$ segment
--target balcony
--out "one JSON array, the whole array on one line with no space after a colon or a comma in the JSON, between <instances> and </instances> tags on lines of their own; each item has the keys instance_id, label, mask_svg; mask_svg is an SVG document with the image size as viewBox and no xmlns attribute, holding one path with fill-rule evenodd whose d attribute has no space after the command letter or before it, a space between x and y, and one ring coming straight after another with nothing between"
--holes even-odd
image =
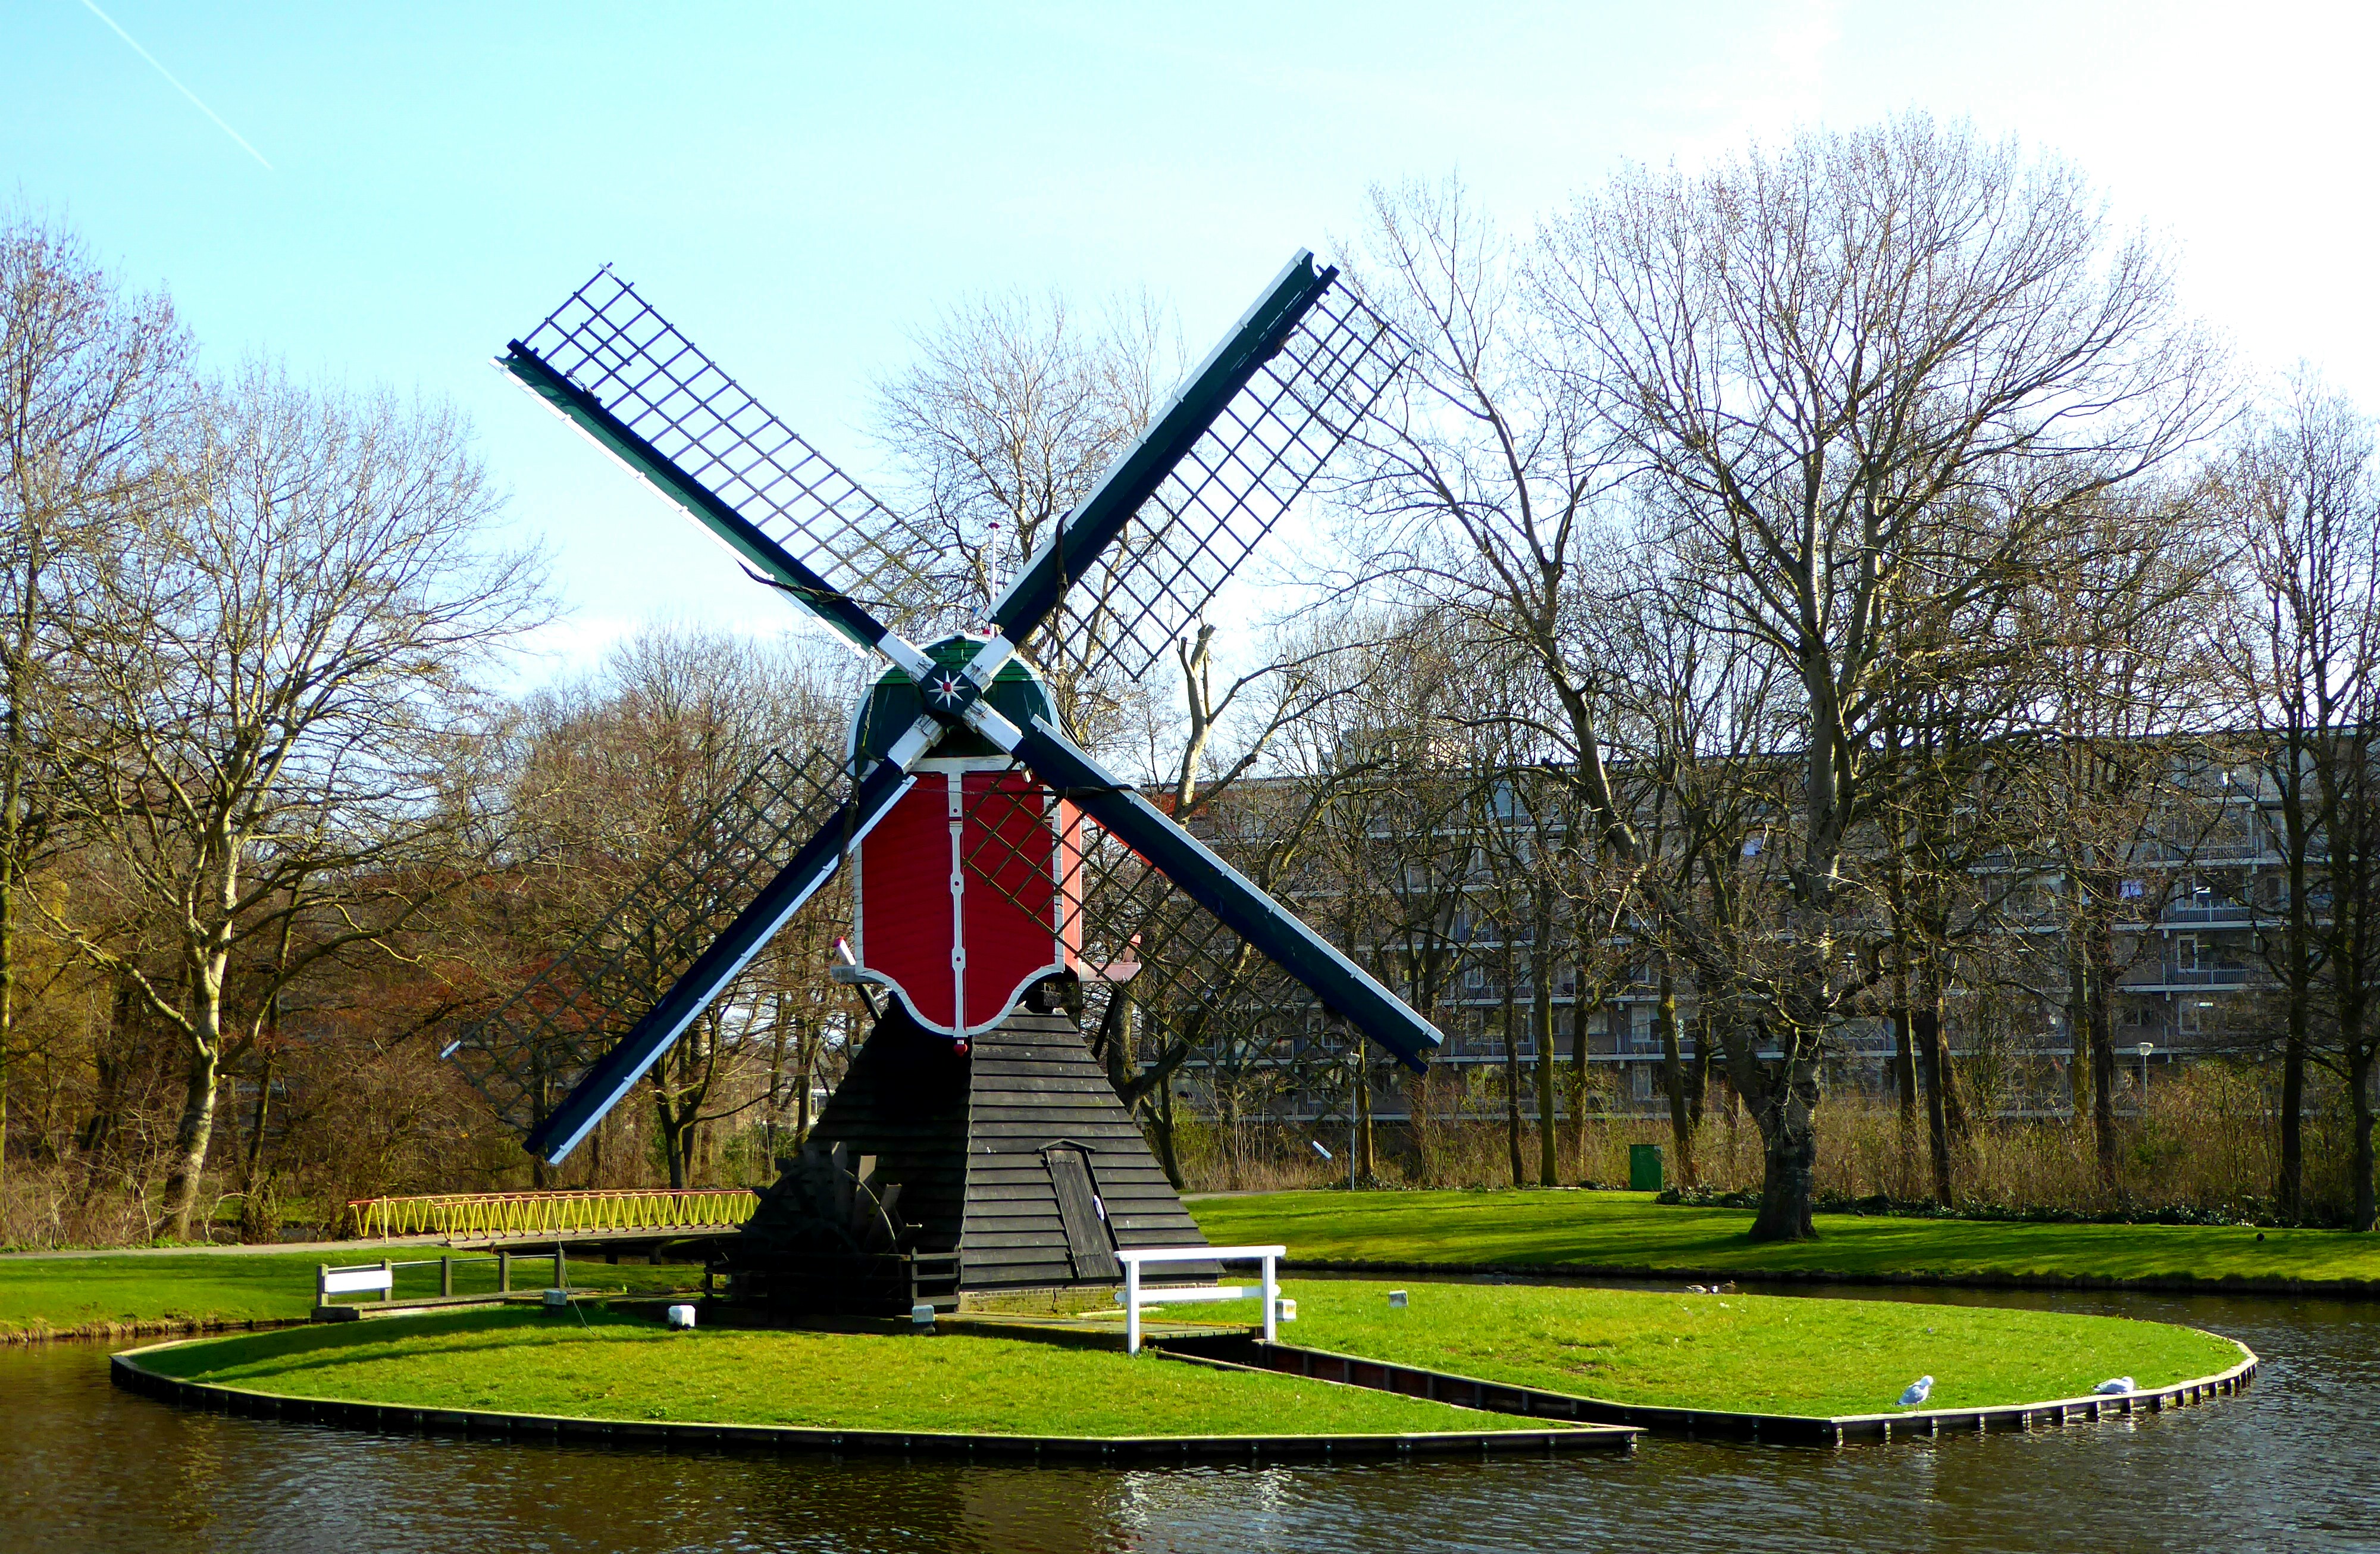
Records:
<instances>
[{"instance_id":1,"label":"balcony","mask_svg":"<svg viewBox=\"0 0 2380 1554\"><path fill-rule=\"evenodd\" d=\"M2164 909L2158 920L2159 926L2231 926L2243 928L2254 925L2259 920L2257 909L2248 904L2235 901L2216 901L2210 904L2170 904Z\"/></svg>"},{"instance_id":2,"label":"balcony","mask_svg":"<svg viewBox=\"0 0 2380 1554\"><path fill-rule=\"evenodd\" d=\"M2252 969L2244 965L2197 964L2189 966L2169 962L2138 967L2123 975L2116 985L2126 991L2137 992L2161 990L2240 990L2251 985Z\"/></svg>"}]
</instances>

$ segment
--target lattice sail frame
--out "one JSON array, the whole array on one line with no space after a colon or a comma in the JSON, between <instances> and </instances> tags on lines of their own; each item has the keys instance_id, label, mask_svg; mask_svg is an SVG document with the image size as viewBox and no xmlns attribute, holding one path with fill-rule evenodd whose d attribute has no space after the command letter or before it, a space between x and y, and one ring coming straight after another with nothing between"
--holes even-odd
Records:
<instances>
[{"instance_id":1,"label":"lattice sail frame","mask_svg":"<svg viewBox=\"0 0 2380 1554\"><path fill-rule=\"evenodd\" d=\"M1413 355L1410 346L1345 285L1334 285L1315 302L1127 523L1123 532L1068 587L1055 618L1023 646L1050 672L1087 681L1107 676L1139 681L1208 609L1231 578L1293 508L1323 464L1368 413Z\"/></svg>"},{"instance_id":2,"label":"lattice sail frame","mask_svg":"<svg viewBox=\"0 0 2380 1554\"><path fill-rule=\"evenodd\" d=\"M832 814L847 784L841 756L822 750L795 755L772 751L601 920L449 1050L465 1077L508 1125L528 1131L692 963L721 927L743 910Z\"/></svg>"},{"instance_id":3,"label":"lattice sail frame","mask_svg":"<svg viewBox=\"0 0 2380 1554\"><path fill-rule=\"evenodd\" d=\"M752 396L606 265L521 343L778 545L854 598L899 614L892 595L906 593L908 607L941 598L948 586L917 564L933 542L844 473Z\"/></svg>"},{"instance_id":4,"label":"lattice sail frame","mask_svg":"<svg viewBox=\"0 0 2380 1554\"><path fill-rule=\"evenodd\" d=\"M1058 881L1060 930L1079 926L1086 1034L1099 1034L1116 998L1128 998L1134 1017L1157 1044L1236 1042L1293 1058L1322 1039L1323 1013L1316 996L1087 815L1079 817L1078 846L1062 850L1066 871ZM1017 845L1062 797L1017 766L972 803L968 833L977 839L962 859L968 888L989 887L1027 912L1047 913L1051 904L1047 885L1021 892L1014 882L1034 862ZM1201 814L1200 836L1275 895L1295 894L1296 880L1265 865L1269 827L1236 802L1220 814Z\"/></svg>"}]
</instances>

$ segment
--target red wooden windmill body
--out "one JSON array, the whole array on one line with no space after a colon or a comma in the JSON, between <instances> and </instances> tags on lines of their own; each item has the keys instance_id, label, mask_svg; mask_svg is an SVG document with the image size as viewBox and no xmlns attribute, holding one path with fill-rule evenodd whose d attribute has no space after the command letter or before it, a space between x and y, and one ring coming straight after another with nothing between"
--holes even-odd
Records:
<instances>
[{"instance_id":1,"label":"red wooden windmill body","mask_svg":"<svg viewBox=\"0 0 2380 1554\"><path fill-rule=\"evenodd\" d=\"M855 948L859 962L844 974L891 991L920 1025L961 1041L1000 1024L1038 983L1076 970L1081 956L1082 815L1002 753L959 732L946 738L913 768L915 782L862 838L855 854ZM850 747L855 765L873 760L876 730L905 728L915 715L916 683L897 668L880 679L854 719ZM1020 659L1013 659L989 694L1020 712L1048 714L1050 703L1039 676ZM929 653L961 664L980 643L963 635L934 645Z\"/></svg>"}]
</instances>

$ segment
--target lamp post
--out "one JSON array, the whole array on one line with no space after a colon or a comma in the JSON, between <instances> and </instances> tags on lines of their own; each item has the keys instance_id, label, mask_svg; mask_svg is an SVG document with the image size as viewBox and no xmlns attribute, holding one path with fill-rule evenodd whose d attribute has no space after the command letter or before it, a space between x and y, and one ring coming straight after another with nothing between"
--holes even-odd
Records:
<instances>
[{"instance_id":1,"label":"lamp post","mask_svg":"<svg viewBox=\"0 0 2380 1554\"><path fill-rule=\"evenodd\" d=\"M2141 1062L2140 1096L2138 1107L2140 1115L2145 1117L2146 1085L2146 1067L2148 1059L2155 1050L2154 1043L2144 1041L2138 1044L2136 1051Z\"/></svg>"}]
</instances>

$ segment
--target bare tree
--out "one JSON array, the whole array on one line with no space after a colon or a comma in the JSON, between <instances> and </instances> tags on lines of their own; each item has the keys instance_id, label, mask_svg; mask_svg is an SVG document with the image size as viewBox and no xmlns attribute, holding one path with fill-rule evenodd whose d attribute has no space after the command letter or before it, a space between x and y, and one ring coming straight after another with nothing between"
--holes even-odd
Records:
<instances>
[{"instance_id":1,"label":"bare tree","mask_svg":"<svg viewBox=\"0 0 2380 1554\"><path fill-rule=\"evenodd\" d=\"M2193 790L2191 763L2204 759L2204 740L2185 739L2210 716L2216 680L2207 620L2197 605L2220 559L2202 529L2203 510L2190 496L2150 492L2140 501L2111 499L2076 513L2070 539L2019 630L2039 644L2046 670L2042 723L2049 737L2016 772L2032 794L2022 808L2034 830L2027 850L2046 863L2059 899L2073 1105L2090 1107L2101 1173L2110 1184L2117 1177L2119 1147L2114 1107L2116 989L2135 959L2154 945L2141 928L2157 918L2180 875L2141 865L2158 852L2188 857L2208 826Z\"/></svg>"},{"instance_id":2,"label":"bare tree","mask_svg":"<svg viewBox=\"0 0 2380 1554\"><path fill-rule=\"evenodd\" d=\"M916 336L910 365L877 385L872 432L892 461L919 532L932 537L952 570L944 608L979 611L1142 431L1181 360L1161 315L1147 298L1121 300L1089 322L1061 295L1037 301L1013 294L982 297L953 307ZM1050 677L1062 713L1085 738L1102 740L1129 719L1142 699L1141 687L1081 681L1053 647L1054 624L1021 646ZM1097 634L1103 618L1097 604L1077 599L1069 609Z\"/></svg>"},{"instance_id":3,"label":"bare tree","mask_svg":"<svg viewBox=\"0 0 2380 1554\"><path fill-rule=\"evenodd\" d=\"M156 451L182 406L188 339L164 297L124 297L72 234L22 214L0 218L0 1173L6 1169L10 1062L18 1051L23 892L32 875L67 838L58 820L61 766L55 716L73 660L93 562L160 495Z\"/></svg>"},{"instance_id":4,"label":"bare tree","mask_svg":"<svg viewBox=\"0 0 2380 1554\"><path fill-rule=\"evenodd\" d=\"M767 642L672 627L649 627L614 646L598 675L542 692L529 706L516 773L512 850L540 864L532 944L518 947L532 958L575 940L633 888L660 888L699 900L719 895L721 881L650 874L684 851L700 828L719 825L722 809L771 750L802 753L840 743L851 689L792 639ZM714 1000L646 1076L670 1186L689 1186L706 1129L774 1099L778 1086L759 1082L790 1040L803 1095L817 1064L815 1009L844 1004L827 982L827 946L817 942L819 913L804 913L802 929L788 931L722 998ZM621 973L647 980L649 997L684 968L630 954Z\"/></svg>"},{"instance_id":5,"label":"bare tree","mask_svg":"<svg viewBox=\"0 0 2380 1554\"><path fill-rule=\"evenodd\" d=\"M2346 400L2302 373L2279 414L2251 429L2224 473L2224 508L2241 540L2236 614L2225 631L2224 653L2243 725L2255 733L2265 784L2273 796L2287 898L2270 951L2285 1002L2277 1208L2292 1222L2304 1215L2302 1122L2308 1060L2325 1049L2350 1088L2355 1115L2354 1223L2360 1230L2374 1227L2371 989L2376 973L2373 895L2380 884L2380 858L2375 858L2374 729L2380 725L2380 483L2371 423Z\"/></svg>"},{"instance_id":6,"label":"bare tree","mask_svg":"<svg viewBox=\"0 0 2380 1554\"><path fill-rule=\"evenodd\" d=\"M74 753L79 772L73 818L106 864L91 873L121 914L144 918L170 950L166 974L90 931L96 911L64 903L53 916L88 959L126 981L182 1042L188 1071L161 1229L187 1237L210 1146L222 1066L257 1038L278 987L328 956L389 944L442 885L428 863L455 821L445 785L452 744L470 737L477 700L472 676L500 644L541 618L536 557L487 552L480 542L497 505L452 412L376 399L356 403L303 391L273 370L256 369L213 394L182 454L175 499L107 569L103 628L87 643ZM321 926L285 960L265 953L288 914L304 911ZM243 997L232 984L240 968L263 961Z\"/></svg>"},{"instance_id":7,"label":"bare tree","mask_svg":"<svg viewBox=\"0 0 2380 1554\"><path fill-rule=\"evenodd\" d=\"M1548 229L1537 251L1535 296L1560 347L1560 377L1609 433L1666 542L1718 557L1702 575L1730 624L1791 666L1801 691L1800 787L1790 828L1791 912L1755 967L1715 958L1696 968L1705 994L1736 1006L1730 1069L1767 1149L1758 1238L1809 1236L1816 1064L1827 1032L1874 975L1844 947L1868 909L1846 844L1871 809L1876 715L1911 623L2025 582L2034 558L2083 503L2156 467L2206 427L2212 390L2210 351L2176 320L2168 274L2143 241L2109 245L2098 205L2072 169L1914 116L1854 134L1804 134L1779 152L1752 151L1699 175L1626 173ZM1783 1054L1774 1066L1754 1055L1770 1042Z\"/></svg>"},{"instance_id":8,"label":"bare tree","mask_svg":"<svg viewBox=\"0 0 2380 1554\"><path fill-rule=\"evenodd\" d=\"M1691 978L1695 961L1678 948L1656 905L1694 915L1694 942L1718 943L1762 912L1772 870L1766 841L1779 808L1779 743L1791 731L1780 689L1787 676L1772 655L1710 616L1706 593L1684 575L1697 561L1691 556L1639 554L1623 562L1622 588L1587 616L1606 660L1630 666L1615 698L1614 735L1632 757L1618 774L1621 801L1638 823L1642 854L1659 890L1623 899L1622 918L1631 939L1655 953L1664 1083L1681 1178L1691 1186L1699 1176L1692 1144L1715 1046L1710 1023L1701 1021L1693 1074L1682 1058L1676 986L1681 970Z\"/></svg>"}]
</instances>

